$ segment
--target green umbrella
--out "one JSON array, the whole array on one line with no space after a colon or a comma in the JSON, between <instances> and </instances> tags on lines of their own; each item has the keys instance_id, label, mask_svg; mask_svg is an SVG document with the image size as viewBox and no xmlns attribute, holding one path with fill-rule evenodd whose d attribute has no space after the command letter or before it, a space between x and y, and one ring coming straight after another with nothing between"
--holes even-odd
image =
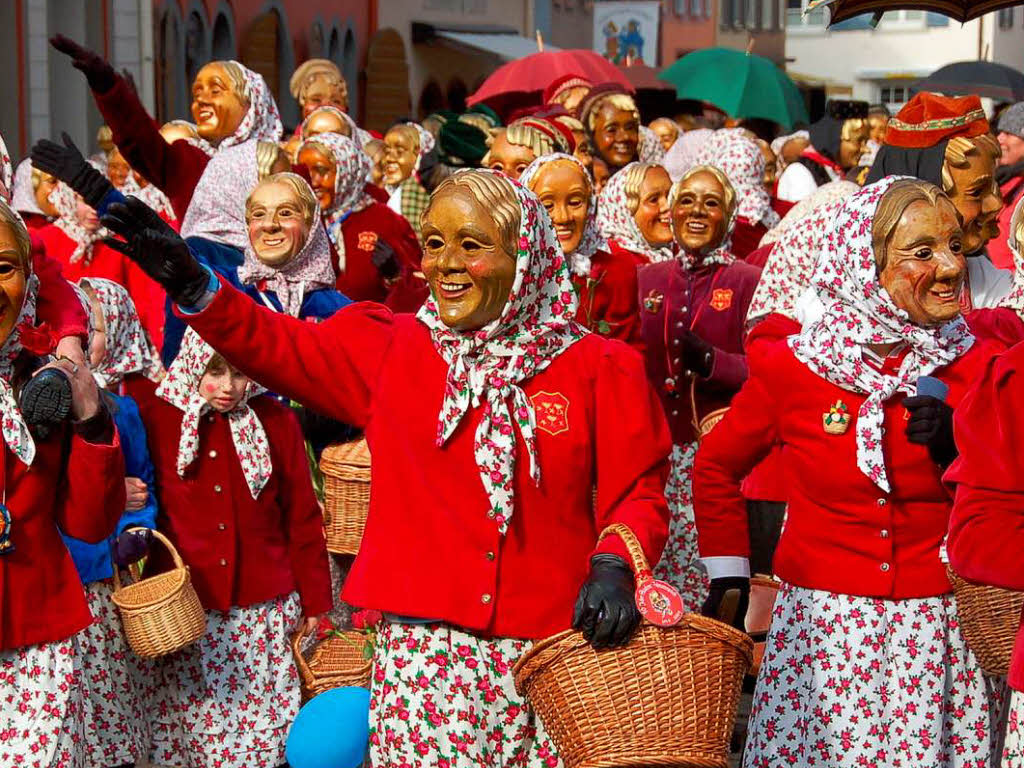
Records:
<instances>
[{"instance_id":1,"label":"green umbrella","mask_svg":"<svg viewBox=\"0 0 1024 768\"><path fill-rule=\"evenodd\" d=\"M735 118L759 118L775 121L790 130L794 123L809 121L802 95L791 79L769 59L736 49L717 47L695 51L682 57L659 74L658 78L675 86L678 98L696 100L710 103Z\"/></svg>"}]
</instances>

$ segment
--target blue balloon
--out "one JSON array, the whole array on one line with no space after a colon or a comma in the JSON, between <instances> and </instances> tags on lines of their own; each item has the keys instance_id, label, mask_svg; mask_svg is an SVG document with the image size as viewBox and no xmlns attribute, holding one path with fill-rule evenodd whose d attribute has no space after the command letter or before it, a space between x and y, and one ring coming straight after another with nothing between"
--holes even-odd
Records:
<instances>
[{"instance_id":1,"label":"blue balloon","mask_svg":"<svg viewBox=\"0 0 1024 768\"><path fill-rule=\"evenodd\" d=\"M313 698L301 708L290 729L286 745L286 759L292 768L357 768L364 760L368 744L369 718L369 690L358 687L343 687L329 690Z\"/></svg>"}]
</instances>

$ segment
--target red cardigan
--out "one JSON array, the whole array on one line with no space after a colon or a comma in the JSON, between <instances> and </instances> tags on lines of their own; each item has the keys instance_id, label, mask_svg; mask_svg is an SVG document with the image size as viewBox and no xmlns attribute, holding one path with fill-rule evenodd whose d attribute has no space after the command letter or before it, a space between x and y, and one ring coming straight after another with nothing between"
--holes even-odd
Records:
<instances>
[{"instance_id":1,"label":"red cardigan","mask_svg":"<svg viewBox=\"0 0 1024 768\"><path fill-rule=\"evenodd\" d=\"M750 557L746 512L739 482L776 442L782 445L782 464L788 495L788 516L774 559L774 573L785 581L798 586L844 594L896 599L930 597L951 591L938 551L946 532L951 500L941 481L941 469L930 460L926 447L910 443L905 435L906 411L901 404L905 396L899 393L885 403L883 450L892 493L884 493L856 467L856 415L865 397L830 384L796 359L784 338L765 345L748 345L750 376L723 420L703 441L696 455L693 484L700 556ZM998 347L978 340L964 356L932 374L950 385L947 401L955 407ZM822 417L838 399L847 405L853 421L843 435L825 433Z\"/></svg>"},{"instance_id":2,"label":"red cardigan","mask_svg":"<svg viewBox=\"0 0 1024 768\"><path fill-rule=\"evenodd\" d=\"M422 252L414 230L402 216L381 203L375 202L362 210L349 215L342 224L342 231L345 243L346 263L345 272L338 274L336 289L354 301L367 301L384 302L391 292L391 287L386 284L371 259L378 239L382 240L393 248L404 273L419 271ZM338 257L332 241L332 258L336 274L338 270ZM425 297L421 296L415 306L405 307L406 311L415 311Z\"/></svg>"},{"instance_id":3,"label":"red cardigan","mask_svg":"<svg viewBox=\"0 0 1024 768\"><path fill-rule=\"evenodd\" d=\"M36 315L38 325L45 323L51 330L52 338L56 341L64 337L78 337L84 340L88 337L88 316L72 286L66 281L59 261L47 255L45 243L35 232L31 234L33 270L39 280Z\"/></svg>"},{"instance_id":4,"label":"red cardigan","mask_svg":"<svg viewBox=\"0 0 1024 768\"><path fill-rule=\"evenodd\" d=\"M731 252L739 259L746 259L751 253L759 248L761 240L769 229L761 222L751 222L744 217L738 216L735 223L731 243Z\"/></svg>"},{"instance_id":5,"label":"red cardigan","mask_svg":"<svg viewBox=\"0 0 1024 768\"><path fill-rule=\"evenodd\" d=\"M646 257L621 247L611 240L608 251L600 250L592 254L590 274L586 276L572 274L573 283L577 290L579 304L575 320L592 331L611 338L626 342L636 347L641 347L639 316L637 297L637 268L650 263Z\"/></svg>"},{"instance_id":6,"label":"red cardigan","mask_svg":"<svg viewBox=\"0 0 1024 768\"><path fill-rule=\"evenodd\" d=\"M111 127L114 142L131 167L164 193L170 201L178 222L183 221L194 191L210 158L205 152L182 139L169 144L159 133L159 126L148 113L135 92L123 77L117 75L115 85L105 93L92 92L106 124Z\"/></svg>"},{"instance_id":7,"label":"red cardigan","mask_svg":"<svg viewBox=\"0 0 1024 768\"><path fill-rule=\"evenodd\" d=\"M343 598L352 604L398 614L440 620L491 636L541 638L568 628L577 594L587 575L598 532L612 522L627 523L637 535L651 563L658 561L666 537L668 513L663 494L670 438L656 398L646 382L641 357L624 344L588 334L522 386L538 414L537 450L542 476L539 487L529 478L529 462L520 439L515 470L515 510L504 537L486 513L489 506L474 456L474 434L482 412L474 408L443 448L436 445L438 418L447 379L447 366L435 350L428 329L411 315L394 315L376 304L353 304L316 326L266 310L224 284L204 312L182 317L259 382L328 416L364 428L373 458L371 508L360 552L345 583ZM596 548L601 552L626 553L614 536ZM591 498L596 483L597 511Z\"/></svg>"},{"instance_id":8,"label":"red cardigan","mask_svg":"<svg viewBox=\"0 0 1024 768\"><path fill-rule=\"evenodd\" d=\"M1018 344L1004 354L993 359L961 402L954 419L954 431L960 454L944 478L956 490L947 545L951 565L958 574L971 581L1020 591L1024 591L1024 495L1024 417L1018 405L1024 393L1024 346ZM1008 680L1015 690L1024 691L1024 628L1023 624L1017 634Z\"/></svg>"},{"instance_id":9,"label":"red cardigan","mask_svg":"<svg viewBox=\"0 0 1024 768\"><path fill-rule=\"evenodd\" d=\"M28 469L4 445L0 451L0 474L4 479L6 505L11 510L13 552L0 556L0 651L66 639L92 623L79 575L61 537L61 532L87 542L100 542L112 533L126 506L124 460L115 429L111 444L91 444L68 429L43 441L36 438L36 457Z\"/></svg>"},{"instance_id":10,"label":"red cardigan","mask_svg":"<svg viewBox=\"0 0 1024 768\"><path fill-rule=\"evenodd\" d=\"M68 281L77 283L83 277L106 278L127 287L129 283L127 261L121 253L99 242L93 244L93 256L87 265L83 259L73 264L70 259L76 247L75 242L62 230L54 224L39 230L38 235L44 245L47 255L61 265L64 276Z\"/></svg>"},{"instance_id":11,"label":"red cardigan","mask_svg":"<svg viewBox=\"0 0 1024 768\"><path fill-rule=\"evenodd\" d=\"M160 496L158 526L174 543L191 572L193 582L204 608L225 611L234 606L249 606L298 590L306 617L324 613L332 607L331 586L321 512L313 492L303 439L296 418L289 408L266 396L250 401L265 430L272 454L273 474L257 499L253 499L237 458L226 416L210 413L200 419L200 452L181 478L175 469L183 412L160 398L139 403L146 429ZM159 568L165 568L170 562L160 547L153 558Z\"/></svg>"}]
</instances>

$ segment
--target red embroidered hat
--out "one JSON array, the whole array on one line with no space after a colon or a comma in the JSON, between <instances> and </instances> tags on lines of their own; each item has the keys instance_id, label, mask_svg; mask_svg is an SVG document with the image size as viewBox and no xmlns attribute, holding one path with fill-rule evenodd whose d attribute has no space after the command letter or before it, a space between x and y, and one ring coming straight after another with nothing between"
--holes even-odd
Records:
<instances>
[{"instance_id":1,"label":"red embroidered hat","mask_svg":"<svg viewBox=\"0 0 1024 768\"><path fill-rule=\"evenodd\" d=\"M960 97L947 97L927 92L921 92L916 95L889 121L884 140L884 144L906 148L927 148L957 136L974 137L990 132L990 127L979 97L975 95Z\"/></svg>"},{"instance_id":2,"label":"red embroidered hat","mask_svg":"<svg viewBox=\"0 0 1024 768\"><path fill-rule=\"evenodd\" d=\"M573 74L568 74L560 77L551 82L544 91L542 100L544 104L548 104L568 90L580 87L591 88L594 84L585 77Z\"/></svg>"},{"instance_id":3,"label":"red embroidered hat","mask_svg":"<svg viewBox=\"0 0 1024 768\"><path fill-rule=\"evenodd\" d=\"M539 131L551 139L557 150L571 155L575 152L576 143L574 137L569 129L559 124L545 118L533 117L527 117L514 121L514 124L527 126Z\"/></svg>"}]
</instances>

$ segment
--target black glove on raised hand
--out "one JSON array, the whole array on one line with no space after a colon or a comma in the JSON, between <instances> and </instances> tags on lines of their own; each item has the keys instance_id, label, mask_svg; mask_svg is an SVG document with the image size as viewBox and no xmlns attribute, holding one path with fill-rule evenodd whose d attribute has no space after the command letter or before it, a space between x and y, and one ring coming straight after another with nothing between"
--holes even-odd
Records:
<instances>
[{"instance_id":1,"label":"black glove on raised hand","mask_svg":"<svg viewBox=\"0 0 1024 768\"><path fill-rule=\"evenodd\" d=\"M635 582L632 570L622 558L609 554L599 554L592 557L590 574L580 590L575 606L572 627L581 632L594 648L599 649L617 646L626 643L641 620L641 616L635 602Z\"/></svg>"},{"instance_id":2,"label":"black glove on raised hand","mask_svg":"<svg viewBox=\"0 0 1024 768\"><path fill-rule=\"evenodd\" d=\"M104 241L107 245L124 254L138 264L146 274L163 286L172 300L180 306L188 308L196 307L205 294L209 284L209 275L194 257L184 240L151 209L136 198L130 196L124 204L113 204L101 221L104 226L125 238L124 242L111 239Z\"/></svg>"},{"instance_id":3,"label":"black glove on raised hand","mask_svg":"<svg viewBox=\"0 0 1024 768\"><path fill-rule=\"evenodd\" d=\"M397 279L401 272L401 267L394 249L383 239L378 238L374 247L371 260L381 276L384 280L389 281Z\"/></svg>"},{"instance_id":4,"label":"black glove on raised hand","mask_svg":"<svg viewBox=\"0 0 1024 768\"><path fill-rule=\"evenodd\" d=\"M750 589L750 577L720 577L711 579L709 593L701 611L703 615L714 618L729 624L740 631L745 631L745 620L749 605ZM730 591L735 591L736 604L734 608L730 603L732 599Z\"/></svg>"},{"instance_id":5,"label":"black glove on raised hand","mask_svg":"<svg viewBox=\"0 0 1024 768\"><path fill-rule=\"evenodd\" d=\"M117 537L113 543L113 559L118 566L125 567L140 560L147 555L152 541L152 531L147 528L133 528L125 531Z\"/></svg>"},{"instance_id":6,"label":"black glove on raised hand","mask_svg":"<svg viewBox=\"0 0 1024 768\"><path fill-rule=\"evenodd\" d=\"M912 443L926 446L933 461L943 467L951 463L958 454L953 435L953 409L943 401L930 395L918 395L904 399L903 404L910 414L906 429L908 440Z\"/></svg>"},{"instance_id":7,"label":"black glove on raised hand","mask_svg":"<svg viewBox=\"0 0 1024 768\"><path fill-rule=\"evenodd\" d=\"M63 146L46 139L41 140L32 147L31 158L33 167L51 175L66 183L81 196L90 207L96 209L113 187L109 180L86 160L67 133L62 133Z\"/></svg>"},{"instance_id":8,"label":"black glove on raised hand","mask_svg":"<svg viewBox=\"0 0 1024 768\"><path fill-rule=\"evenodd\" d=\"M702 339L691 331L687 330L679 338L681 345L681 355L682 364L686 369L704 377L709 376L713 368L714 347Z\"/></svg>"},{"instance_id":9,"label":"black glove on raised hand","mask_svg":"<svg viewBox=\"0 0 1024 768\"><path fill-rule=\"evenodd\" d=\"M58 34L49 40L52 47L71 58L73 66L83 72L91 89L99 94L106 93L116 84L116 75L112 66L98 54L80 45L64 35Z\"/></svg>"}]
</instances>

